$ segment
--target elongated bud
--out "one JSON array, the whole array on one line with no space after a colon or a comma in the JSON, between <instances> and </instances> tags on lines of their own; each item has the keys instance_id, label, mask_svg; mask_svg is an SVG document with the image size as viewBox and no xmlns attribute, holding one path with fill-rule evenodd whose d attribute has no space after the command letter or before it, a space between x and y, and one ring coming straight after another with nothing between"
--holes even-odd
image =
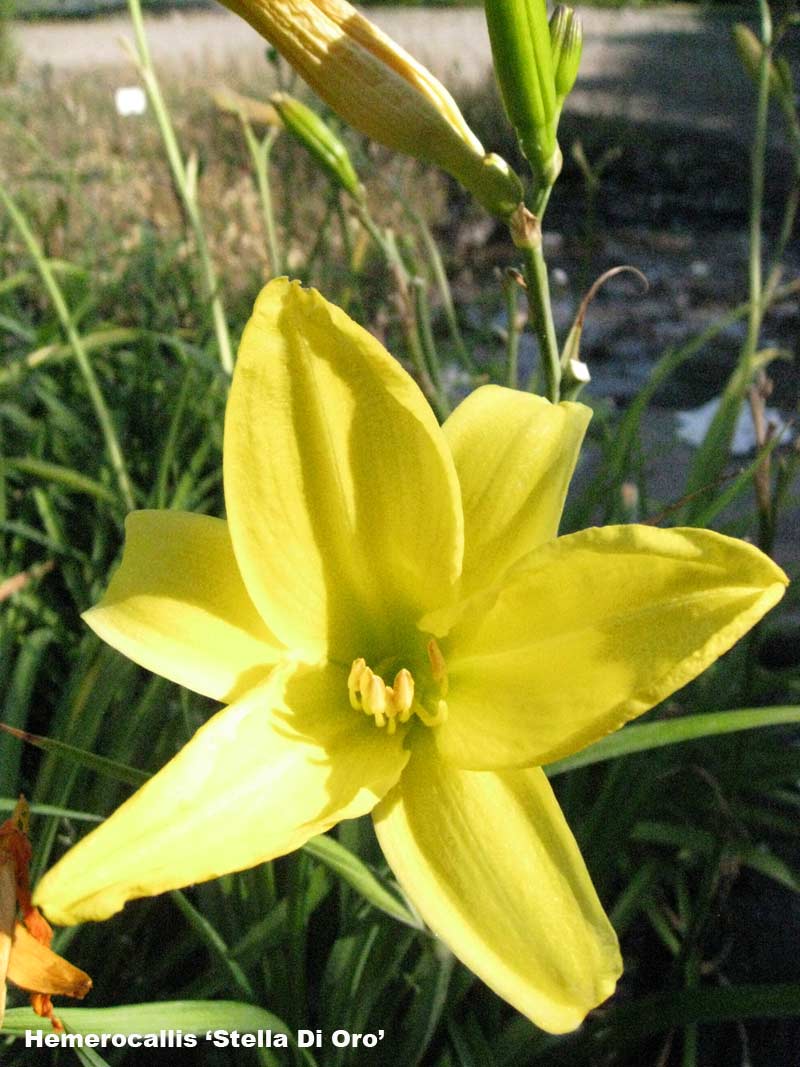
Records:
<instances>
[{"instance_id":1,"label":"elongated bud","mask_svg":"<svg viewBox=\"0 0 800 1067\"><path fill-rule=\"evenodd\" d=\"M361 199L362 187L345 146L317 113L297 99L285 93L274 93L271 98L271 102L289 133L299 140L334 181L345 191L356 199Z\"/></svg>"},{"instance_id":2,"label":"elongated bud","mask_svg":"<svg viewBox=\"0 0 800 1067\"><path fill-rule=\"evenodd\" d=\"M571 91L576 81L582 52L583 40L582 22L574 10L564 5L559 5L554 10L549 23L554 79L557 107L560 110L566 97Z\"/></svg>"},{"instance_id":3,"label":"elongated bud","mask_svg":"<svg viewBox=\"0 0 800 1067\"><path fill-rule=\"evenodd\" d=\"M444 86L425 68L344 0L223 0L227 6L246 20L284 56L315 92L345 120L361 132L392 149L435 164L450 173L490 212L506 219L524 197L520 180L503 160L486 152Z\"/></svg>"},{"instance_id":4,"label":"elongated bud","mask_svg":"<svg viewBox=\"0 0 800 1067\"><path fill-rule=\"evenodd\" d=\"M485 9L496 74L507 114L516 132L520 146L540 183L550 186L559 172L556 138L557 107L551 46L545 0L485 0Z\"/></svg>"},{"instance_id":5,"label":"elongated bud","mask_svg":"<svg viewBox=\"0 0 800 1067\"><path fill-rule=\"evenodd\" d=\"M750 28L743 24L737 23L732 30L737 53L745 71L754 83L758 83L760 67L763 50L763 45ZM790 97L793 93L793 88L791 74L787 64L783 63L777 63L770 59L769 64L769 90L779 96L784 96L788 93Z\"/></svg>"},{"instance_id":6,"label":"elongated bud","mask_svg":"<svg viewBox=\"0 0 800 1067\"><path fill-rule=\"evenodd\" d=\"M218 109L235 115L239 115L251 123L275 127L280 127L281 123L280 117L273 106L262 101L238 93L225 86L213 92L214 103Z\"/></svg>"}]
</instances>

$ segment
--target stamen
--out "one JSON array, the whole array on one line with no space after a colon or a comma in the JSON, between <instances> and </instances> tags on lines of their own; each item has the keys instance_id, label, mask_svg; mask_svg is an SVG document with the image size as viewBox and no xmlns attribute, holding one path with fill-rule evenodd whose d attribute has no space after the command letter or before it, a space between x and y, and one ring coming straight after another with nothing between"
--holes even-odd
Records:
<instances>
[{"instance_id":1,"label":"stamen","mask_svg":"<svg viewBox=\"0 0 800 1067\"><path fill-rule=\"evenodd\" d=\"M360 657L353 661L348 678L348 693L351 706L373 718L376 726L380 728L386 727L388 735L396 733L398 723L406 724L415 713L426 726L437 726L444 722L447 716L447 704L444 698L447 692L447 671L443 656L435 641L431 640L428 646L428 654L431 664L435 689L433 693L417 698L415 681L410 669L404 668L397 670L392 686L387 686L382 677L367 666L366 661Z\"/></svg>"},{"instance_id":2,"label":"stamen","mask_svg":"<svg viewBox=\"0 0 800 1067\"><path fill-rule=\"evenodd\" d=\"M407 721L410 716L414 699L415 685L411 672L403 667L396 675L392 689L392 704L402 723Z\"/></svg>"},{"instance_id":3,"label":"stamen","mask_svg":"<svg viewBox=\"0 0 800 1067\"><path fill-rule=\"evenodd\" d=\"M364 658L358 658L353 663L351 667L348 679L348 690L350 703L354 710L361 710L361 703L358 696L360 676L366 666Z\"/></svg>"}]
</instances>

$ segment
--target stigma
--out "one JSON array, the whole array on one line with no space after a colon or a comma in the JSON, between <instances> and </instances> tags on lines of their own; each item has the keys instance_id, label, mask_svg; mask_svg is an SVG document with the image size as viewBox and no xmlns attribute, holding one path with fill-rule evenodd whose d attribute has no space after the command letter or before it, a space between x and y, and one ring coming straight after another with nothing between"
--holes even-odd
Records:
<instances>
[{"instance_id":1,"label":"stigma","mask_svg":"<svg viewBox=\"0 0 800 1067\"><path fill-rule=\"evenodd\" d=\"M405 724L415 715L427 726L433 727L440 725L446 720L448 712L446 700L448 681L446 664L436 640L430 639L427 648L432 684L422 696L418 691L414 677L409 669L404 667L398 670L391 685L387 685L381 675L369 667L362 656L353 661L348 678L348 693L351 707L372 717L377 728L385 728L390 735L396 732L398 724Z\"/></svg>"}]
</instances>

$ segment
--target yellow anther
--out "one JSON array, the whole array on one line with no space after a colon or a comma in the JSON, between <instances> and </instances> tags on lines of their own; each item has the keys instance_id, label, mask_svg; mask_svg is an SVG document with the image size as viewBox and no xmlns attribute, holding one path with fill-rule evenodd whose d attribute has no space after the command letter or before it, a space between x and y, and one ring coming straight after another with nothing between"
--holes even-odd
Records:
<instances>
[{"instance_id":1,"label":"yellow anther","mask_svg":"<svg viewBox=\"0 0 800 1067\"><path fill-rule=\"evenodd\" d=\"M410 716L414 698L415 684L411 673L407 668L403 668L396 674L392 690L392 705L401 722L405 722Z\"/></svg>"},{"instance_id":2,"label":"yellow anther","mask_svg":"<svg viewBox=\"0 0 800 1067\"><path fill-rule=\"evenodd\" d=\"M416 689L414 677L409 669L403 668L397 671L392 685L388 687L382 677L371 669L363 658L356 659L351 666L348 678L348 692L352 707L373 718L375 725L380 728L386 727L388 735L395 734L398 723L407 723L415 713L425 725L438 727L447 717L447 705L443 697L447 690L447 673L443 658L436 642L431 640L428 652L434 674L434 679L438 693L426 698L427 707L423 707L415 695Z\"/></svg>"},{"instance_id":3,"label":"yellow anther","mask_svg":"<svg viewBox=\"0 0 800 1067\"><path fill-rule=\"evenodd\" d=\"M447 667L446 663L438 644L435 638L431 638L427 646L428 657L431 665L431 669L432 677L437 686L442 697L446 697L449 689L449 681Z\"/></svg>"},{"instance_id":4,"label":"yellow anther","mask_svg":"<svg viewBox=\"0 0 800 1067\"><path fill-rule=\"evenodd\" d=\"M385 684L381 678L366 667L361 676L361 694L364 711L373 716L378 727L385 725L385 714L388 702Z\"/></svg>"},{"instance_id":5,"label":"yellow anther","mask_svg":"<svg viewBox=\"0 0 800 1067\"><path fill-rule=\"evenodd\" d=\"M348 678L348 690L351 706L356 710L361 710L361 702L359 698L360 678L366 666L364 658L358 658L352 664Z\"/></svg>"}]
</instances>

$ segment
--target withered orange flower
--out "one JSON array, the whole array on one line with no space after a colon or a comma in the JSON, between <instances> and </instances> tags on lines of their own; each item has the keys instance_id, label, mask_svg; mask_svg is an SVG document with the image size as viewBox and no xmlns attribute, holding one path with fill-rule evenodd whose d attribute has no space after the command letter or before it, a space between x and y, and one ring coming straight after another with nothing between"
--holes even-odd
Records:
<instances>
[{"instance_id":1,"label":"withered orange flower","mask_svg":"<svg viewBox=\"0 0 800 1067\"><path fill-rule=\"evenodd\" d=\"M28 836L29 807L21 796L12 816L0 825L0 1029L4 1018L7 980L29 993L33 1010L41 1017L50 1020L55 1031L63 1031L63 1025L54 1013L51 996L62 995L82 999L92 986L90 976L50 950L53 930L32 902L29 872L32 851Z\"/></svg>"}]
</instances>

